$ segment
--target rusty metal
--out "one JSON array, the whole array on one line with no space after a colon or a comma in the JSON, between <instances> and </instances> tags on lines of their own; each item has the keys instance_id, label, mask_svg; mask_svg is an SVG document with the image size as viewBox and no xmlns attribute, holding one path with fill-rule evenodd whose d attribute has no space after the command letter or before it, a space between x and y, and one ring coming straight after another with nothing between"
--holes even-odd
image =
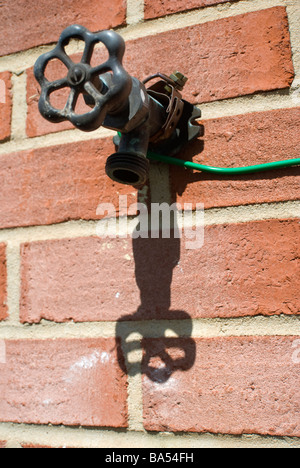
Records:
<instances>
[{"instance_id":1,"label":"rusty metal","mask_svg":"<svg viewBox=\"0 0 300 468\"><path fill-rule=\"evenodd\" d=\"M166 111L166 120L157 133L151 136L150 141L152 143L158 143L159 141L169 139L176 128L179 121L182 115L184 106L182 96L176 87L174 81L161 74L156 74L149 79L144 80L144 84L149 82L149 81L158 77L162 78L162 79L146 89L148 94L163 105Z\"/></svg>"}]
</instances>

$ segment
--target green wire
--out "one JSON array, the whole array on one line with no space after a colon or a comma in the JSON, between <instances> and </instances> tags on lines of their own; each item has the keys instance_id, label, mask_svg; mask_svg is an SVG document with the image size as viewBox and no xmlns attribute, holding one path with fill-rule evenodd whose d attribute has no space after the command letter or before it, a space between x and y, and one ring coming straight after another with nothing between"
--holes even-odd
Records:
<instances>
[{"instance_id":1,"label":"green wire","mask_svg":"<svg viewBox=\"0 0 300 468\"><path fill-rule=\"evenodd\" d=\"M262 164L250 166L243 167L229 168L225 168L209 166L191 162L159 154L149 151L147 155L147 159L159 161L165 163L175 165L192 169L200 171L208 172L223 175L229 175L248 174L270 170L278 169L283 168L300 165L300 158L281 161Z\"/></svg>"},{"instance_id":2,"label":"green wire","mask_svg":"<svg viewBox=\"0 0 300 468\"><path fill-rule=\"evenodd\" d=\"M300 158L286 160L255 165L243 167L229 168L225 168L209 166L191 162L183 160L168 156L162 155L148 150L147 159L159 161L168 164L175 165L188 168L199 171L208 172L221 175L237 175L248 174L283 168L300 165ZM121 138L121 134L119 131L118 134Z\"/></svg>"}]
</instances>

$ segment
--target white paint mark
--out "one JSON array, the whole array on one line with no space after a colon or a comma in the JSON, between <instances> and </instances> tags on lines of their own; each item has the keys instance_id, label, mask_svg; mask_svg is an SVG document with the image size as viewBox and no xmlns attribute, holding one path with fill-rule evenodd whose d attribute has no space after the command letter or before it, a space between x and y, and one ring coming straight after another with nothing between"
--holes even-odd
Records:
<instances>
[{"instance_id":1,"label":"white paint mark","mask_svg":"<svg viewBox=\"0 0 300 468\"><path fill-rule=\"evenodd\" d=\"M97 363L100 357L100 355L99 351L95 351L90 355L88 356L84 356L80 359L74 364L70 367L70 371L75 371L78 369L92 369Z\"/></svg>"},{"instance_id":2,"label":"white paint mark","mask_svg":"<svg viewBox=\"0 0 300 468\"><path fill-rule=\"evenodd\" d=\"M62 379L67 383L73 383L75 379L81 377L83 371L90 370L94 368L99 361L102 364L106 364L110 359L110 354L106 352L101 353L96 349L92 354L82 357L71 366L68 371Z\"/></svg>"},{"instance_id":3,"label":"white paint mark","mask_svg":"<svg viewBox=\"0 0 300 468\"><path fill-rule=\"evenodd\" d=\"M102 364L104 364L108 362L109 362L110 358L110 357L109 353L105 352L102 352L101 355L100 360Z\"/></svg>"},{"instance_id":4,"label":"white paint mark","mask_svg":"<svg viewBox=\"0 0 300 468\"><path fill-rule=\"evenodd\" d=\"M51 399L47 399L43 401L43 405L47 406L51 404L53 401Z\"/></svg>"},{"instance_id":5,"label":"white paint mark","mask_svg":"<svg viewBox=\"0 0 300 468\"><path fill-rule=\"evenodd\" d=\"M162 390L170 389L175 390L178 384L177 380L173 377L171 377L165 381L165 379L163 378L158 378L153 382L154 384L154 389L159 391Z\"/></svg>"}]
</instances>

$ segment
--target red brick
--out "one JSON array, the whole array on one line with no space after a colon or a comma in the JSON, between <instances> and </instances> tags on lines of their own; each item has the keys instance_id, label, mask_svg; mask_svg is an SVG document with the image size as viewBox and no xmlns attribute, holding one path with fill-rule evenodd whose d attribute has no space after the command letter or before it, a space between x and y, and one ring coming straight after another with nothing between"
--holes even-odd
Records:
<instances>
[{"instance_id":1,"label":"red brick","mask_svg":"<svg viewBox=\"0 0 300 468\"><path fill-rule=\"evenodd\" d=\"M163 0L145 0L145 19L150 19L159 17L175 13L194 9L218 4L228 2L228 0L173 0L170 2ZM238 1L236 0L231 0L231 2Z\"/></svg>"},{"instance_id":2,"label":"red brick","mask_svg":"<svg viewBox=\"0 0 300 468\"><path fill-rule=\"evenodd\" d=\"M263 337L232 337L196 339L196 358L193 368L184 372L169 367L170 378L162 383L156 381L155 373L161 369L162 363L160 357L164 358L166 351L170 356L168 363L179 357L175 344L168 350L168 339L145 340L145 346L158 356L158 360L152 364L152 372L143 378L144 424L147 431L176 431L203 432L234 434L255 434L296 437L300 435L299 413L300 392L300 381L299 364L295 364L292 359L293 351L292 345L296 337L261 336ZM183 339L178 339L178 346L182 346Z\"/></svg>"},{"instance_id":3,"label":"red brick","mask_svg":"<svg viewBox=\"0 0 300 468\"><path fill-rule=\"evenodd\" d=\"M273 8L210 22L181 29L168 31L127 42L124 66L130 74L142 80L149 75L158 72L169 74L177 69L186 74L189 80L184 90L184 98L194 103L207 102L289 87L294 78L287 13L284 7ZM28 70L28 90L27 95L28 105L27 132L29 137L70 128L70 124L64 123L55 125L45 121L39 114L37 104L39 91L31 70ZM102 63L105 59L102 50L97 50L94 54L94 63ZM64 72L55 67L56 78L64 76ZM57 101L65 103L66 97L61 101L59 92Z\"/></svg>"},{"instance_id":4,"label":"red brick","mask_svg":"<svg viewBox=\"0 0 300 468\"><path fill-rule=\"evenodd\" d=\"M42 445L29 443L27 444L22 444L22 448L31 449L49 449L54 448L54 447ZM61 448L67 448L65 447L58 447Z\"/></svg>"},{"instance_id":5,"label":"red brick","mask_svg":"<svg viewBox=\"0 0 300 468\"><path fill-rule=\"evenodd\" d=\"M288 159L298 158L300 153L299 129L300 121L300 108L293 108L233 116L203 121L205 132L204 138L198 139L181 152L180 158L212 166L223 167L235 167L252 165ZM171 184L172 198L182 203L188 202L194 205L199 202L204 203L205 208L220 207L284 201L289 200L298 200L300 195L299 187L300 179L300 169L296 167L241 176L232 176L216 175L179 168L171 165Z\"/></svg>"},{"instance_id":6,"label":"red brick","mask_svg":"<svg viewBox=\"0 0 300 468\"><path fill-rule=\"evenodd\" d=\"M1 369L0 378L1 397L0 404L0 421L7 422L44 424L56 424L95 426L127 427L127 382L125 374L121 371L118 361L116 348L120 346L119 342L114 339L92 339L18 340L6 341L6 364L0 364Z\"/></svg>"},{"instance_id":7,"label":"red brick","mask_svg":"<svg viewBox=\"0 0 300 468\"><path fill-rule=\"evenodd\" d=\"M0 321L8 317L6 301L7 303L7 277L6 256L6 245L4 244L0 244Z\"/></svg>"},{"instance_id":8,"label":"red brick","mask_svg":"<svg viewBox=\"0 0 300 468\"><path fill-rule=\"evenodd\" d=\"M4 141L10 139L11 129L12 104L11 89L11 74L8 72L0 73L0 141Z\"/></svg>"},{"instance_id":9,"label":"red brick","mask_svg":"<svg viewBox=\"0 0 300 468\"><path fill-rule=\"evenodd\" d=\"M299 220L268 220L237 224L210 226L206 228L203 248L199 250L184 250L184 243L181 248L182 252L179 265L174 271L172 286L172 305L179 309L185 310L193 317L229 317L263 315L300 314L299 287L299 238L300 229Z\"/></svg>"},{"instance_id":10,"label":"red brick","mask_svg":"<svg viewBox=\"0 0 300 468\"><path fill-rule=\"evenodd\" d=\"M13 9L9 0L2 0L0 15L0 35L2 39L0 49L0 55L6 55L11 53L28 49L35 46L51 43L56 41L63 29L73 23L81 24L86 27L94 31L124 25L126 20L126 0L111 0L108 6L107 2L100 2L97 0L66 0L63 2L59 0L54 0L50 2L47 0L41 0L38 5L34 0L15 0Z\"/></svg>"},{"instance_id":11,"label":"red brick","mask_svg":"<svg viewBox=\"0 0 300 468\"><path fill-rule=\"evenodd\" d=\"M287 15L284 7L276 7L256 12L245 14L184 28L166 32L128 42L124 63L129 72L140 79L157 72L169 74L176 68L190 78L184 90L184 98L194 103L207 102L265 91L289 87L293 80L294 75L291 52L290 39Z\"/></svg>"},{"instance_id":12,"label":"red brick","mask_svg":"<svg viewBox=\"0 0 300 468\"><path fill-rule=\"evenodd\" d=\"M96 212L99 203L112 202L118 209L119 199L119 194L129 195L128 199L130 203L136 200L136 191L131 187L112 182L105 174L105 163L108 156L116 151L111 138L107 139L93 140L25 151L0 156L0 179L1 183L0 196L0 228L8 227L50 224L76 219L99 219Z\"/></svg>"},{"instance_id":13,"label":"red brick","mask_svg":"<svg viewBox=\"0 0 300 468\"><path fill-rule=\"evenodd\" d=\"M114 320L184 319L206 317L233 317L263 315L300 314L299 289L299 220L270 220L236 224L208 226L205 230L205 243L202 249L186 250L185 239L102 239L94 237L35 242L22 245L21 254L22 262L21 277L22 285L20 318L22 322L38 322L43 319L61 322L73 319L77 322Z\"/></svg>"},{"instance_id":14,"label":"red brick","mask_svg":"<svg viewBox=\"0 0 300 468\"><path fill-rule=\"evenodd\" d=\"M69 239L58 241L35 242L23 245L21 250L22 260L22 292L20 317L22 322L39 322L42 317L59 322L67 321L72 319L79 322L86 321L116 320L129 309L139 306L139 296L134 277L134 264L130 253L131 241L124 239L115 240L90 237L88 238Z\"/></svg>"}]
</instances>

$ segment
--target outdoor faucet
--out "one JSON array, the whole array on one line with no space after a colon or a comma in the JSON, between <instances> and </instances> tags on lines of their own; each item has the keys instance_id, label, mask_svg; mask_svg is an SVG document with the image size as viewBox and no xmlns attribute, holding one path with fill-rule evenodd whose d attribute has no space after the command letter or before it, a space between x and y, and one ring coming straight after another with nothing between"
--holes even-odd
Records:
<instances>
[{"instance_id":1,"label":"outdoor faucet","mask_svg":"<svg viewBox=\"0 0 300 468\"><path fill-rule=\"evenodd\" d=\"M200 135L202 127L195 121L201 117L201 111L195 106L182 99L181 92L187 80L183 74L175 72L169 77L160 73L152 75L141 82L136 78L129 75L121 65L125 51L125 43L122 37L114 31L109 30L93 33L78 25L72 25L63 31L56 47L51 51L40 56L34 67L34 74L41 87L41 93L39 101L39 110L43 117L53 123L69 121L77 128L85 132L93 131L102 126L119 132L114 138L114 143L118 148L117 152L108 157L106 164L106 173L113 181L138 187L147 182L149 167L148 150L173 156L187 143ZM60 60L68 69L67 77L50 82L44 75L48 63L55 59ZM64 50L72 38L84 41L85 45L80 63L74 63ZM51 93L64 88L71 88L65 107L61 110L55 108L50 102ZM107 48L109 55L105 62L96 66L90 65L96 43L102 43ZM76 114L76 104L81 93L85 102L92 109L84 114ZM144 85L153 80L156 81L148 88Z\"/></svg>"}]
</instances>

